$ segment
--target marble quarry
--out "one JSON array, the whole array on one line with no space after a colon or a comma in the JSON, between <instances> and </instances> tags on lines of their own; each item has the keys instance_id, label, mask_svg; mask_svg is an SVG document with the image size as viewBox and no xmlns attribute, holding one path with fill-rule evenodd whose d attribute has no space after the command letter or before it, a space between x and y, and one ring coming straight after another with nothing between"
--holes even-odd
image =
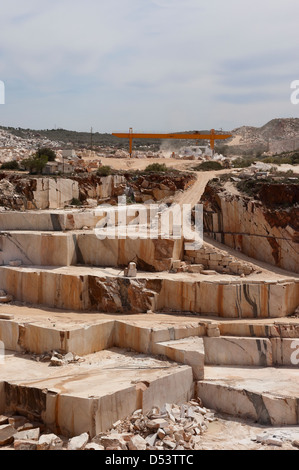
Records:
<instances>
[{"instance_id":1,"label":"marble quarry","mask_svg":"<svg viewBox=\"0 0 299 470\"><path fill-rule=\"evenodd\" d=\"M205 235L202 246L195 250L186 249L186 239L144 238L133 240L129 238L99 239L95 230L102 216L92 207L70 207L67 202L80 196L80 184L74 180L42 178L30 185L35 206L14 210L5 207L0 214L0 415L24 417L58 436L70 439L81 436L87 446L88 439L98 439L97 445L103 445L102 434L137 412L145 414L171 403L174 408L168 408L168 417L190 401L206 415L208 409L267 426L298 426L299 372L299 286L297 226L294 222L294 213L287 215L286 208L277 209L219 191L209 183L203 194ZM115 177L101 186L101 192L87 194L91 199L115 196L123 191L124 179ZM142 449L151 449L154 433L167 441L160 414L157 423L147 422L147 426L162 426L152 433L143 434ZM12 443L14 434L5 420L0 421L0 442ZM192 426L193 444L209 424ZM170 434L169 449L176 450L179 445ZM15 447L42 445L21 442L15 437ZM192 186L192 199L196 194L196 187ZM188 184L184 191L185 197L190 189ZM130 447L138 446L130 441Z\"/></svg>"}]
</instances>

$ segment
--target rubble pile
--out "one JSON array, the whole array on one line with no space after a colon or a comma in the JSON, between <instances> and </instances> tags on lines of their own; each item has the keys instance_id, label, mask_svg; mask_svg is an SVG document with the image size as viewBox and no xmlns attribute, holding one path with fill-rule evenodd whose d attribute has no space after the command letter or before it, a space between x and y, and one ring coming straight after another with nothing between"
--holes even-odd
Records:
<instances>
[{"instance_id":1,"label":"rubble pile","mask_svg":"<svg viewBox=\"0 0 299 470\"><path fill-rule=\"evenodd\" d=\"M24 416L14 415L2 415L0 418L0 446L12 448L16 450L62 450L63 446L66 446L66 439L58 437L54 434L46 434L46 429L43 423L32 421L28 418Z\"/></svg>"},{"instance_id":2,"label":"rubble pile","mask_svg":"<svg viewBox=\"0 0 299 470\"><path fill-rule=\"evenodd\" d=\"M198 250L185 251L184 260L192 265L188 267L187 271L192 272L202 272L206 270L212 270L219 273L237 275L244 277L249 275L255 271L257 271L256 266L243 260L231 255L225 250L221 250L216 248L212 245L206 243ZM198 270L194 270L196 265L198 266Z\"/></svg>"},{"instance_id":3,"label":"rubble pile","mask_svg":"<svg viewBox=\"0 0 299 470\"><path fill-rule=\"evenodd\" d=\"M212 412L203 407L199 401L192 400L182 406L166 404L161 410L155 408L145 415L141 410L137 410L127 419L116 422L111 430L99 434L93 438L86 432L71 438L55 434L42 423L31 417L10 414L0 415L0 449L19 450L87 450L118 451L161 451L174 452L178 450L185 451L229 449L233 443L233 449L272 450L276 449L289 450L299 449L298 431L294 428L267 428L247 427L242 421L239 425L232 421L224 421L222 417L216 418ZM213 422L223 428L222 433L213 439L213 433L204 432L208 429L209 422ZM235 435L241 428L242 432L234 438L231 434L232 430ZM222 441L222 446L217 446ZM225 445L225 441L230 443Z\"/></svg>"},{"instance_id":4,"label":"rubble pile","mask_svg":"<svg viewBox=\"0 0 299 470\"><path fill-rule=\"evenodd\" d=\"M83 358L71 352L66 353L68 354L63 354L57 351L52 350L54 351L49 352L39 355L38 354L32 355L32 359L36 361L37 362L49 362L49 366L56 367L60 367L69 364L75 363L84 362Z\"/></svg>"},{"instance_id":5,"label":"rubble pile","mask_svg":"<svg viewBox=\"0 0 299 470\"><path fill-rule=\"evenodd\" d=\"M216 420L214 414L202 406L200 398L181 405L171 404L166 404L161 408L155 407L145 414L140 410L135 411L131 416L124 420L115 423L112 430L107 433L102 433L91 440L108 450L196 450L200 449L200 445L201 435L207 430L209 422Z\"/></svg>"},{"instance_id":6,"label":"rubble pile","mask_svg":"<svg viewBox=\"0 0 299 470\"><path fill-rule=\"evenodd\" d=\"M136 411L126 419L117 421L111 430L99 434L91 439L87 432L69 439L62 436L58 436L47 430L44 424L39 422L31 422L29 418L22 416L6 415L0 416L0 446L8 446L17 450L125 450L200 450L201 435L207 430L209 423L216 420L214 413L201 406L201 399L193 400L181 405L171 404L165 404L162 408L154 407L145 415L141 409Z\"/></svg>"}]
</instances>

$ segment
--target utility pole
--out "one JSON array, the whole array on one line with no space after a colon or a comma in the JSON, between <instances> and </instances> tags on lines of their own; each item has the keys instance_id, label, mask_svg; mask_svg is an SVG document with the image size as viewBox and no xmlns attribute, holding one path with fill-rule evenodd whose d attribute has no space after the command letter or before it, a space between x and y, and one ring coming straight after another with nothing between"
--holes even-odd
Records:
<instances>
[{"instance_id":1,"label":"utility pole","mask_svg":"<svg viewBox=\"0 0 299 470\"><path fill-rule=\"evenodd\" d=\"M93 129L91 126L91 146L90 147L92 152L93 148Z\"/></svg>"}]
</instances>

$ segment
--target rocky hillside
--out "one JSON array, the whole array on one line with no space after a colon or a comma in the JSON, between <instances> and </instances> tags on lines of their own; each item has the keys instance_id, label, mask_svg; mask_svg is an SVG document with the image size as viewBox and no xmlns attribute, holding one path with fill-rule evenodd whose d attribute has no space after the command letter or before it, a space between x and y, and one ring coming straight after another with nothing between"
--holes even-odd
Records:
<instances>
[{"instance_id":1,"label":"rocky hillside","mask_svg":"<svg viewBox=\"0 0 299 470\"><path fill-rule=\"evenodd\" d=\"M232 181L211 180L207 186L201 200L204 206L204 229L207 235L251 257L290 271L299 273L299 251L298 247L299 237L299 182L297 178L292 181L286 182L282 179L264 179L258 180L253 177L244 180L240 180L233 189Z\"/></svg>"},{"instance_id":2,"label":"rocky hillside","mask_svg":"<svg viewBox=\"0 0 299 470\"><path fill-rule=\"evenodd\" d=\"M261 127L244 126L231 130L233 137L227 141L227 144L231 153L239 153L241 154L247 151L254 151L260 153L264 152L277 153L299 149L299 118L287 118L283 119L273 119Z\"/></svg>"},{"instance_id":3,"label":"rocky hillside","mask_svg":"<svg viewBox=\"0 0 299 470\"><path fill-rule=\"evenodd\" d=\"M254 152L259 153L265 152L280 153L284 151L291 151L299 148L299 118L277 118L270 121L261 127L243 126L230 130L222 131L234 135L228 141L218 142L218 149L226 149L226 154L241 154ZM111 147L115 149L126 148L127 150L128 144L127 139L119 139L107 133L94 132L92 135L90 132L79 132L62 129L33 130L27 129L0 126L0 149L10 149L14 148L25 149L35 149L41 146L48 146L56 148L64 148L67 146L72 146L76 148L90 148L91 144L95 148ZM140 139L135 141L134 148L149 148L159 150L161 143L159 140L148 140ZM198 130L202 133L210 132L205 130ZM189 131L185 131L187 135Z\"/></svg>"},{"instance_id":4,"label":"rocky hillside","mask_svg":"<svg viewBox=\"0 0 299 470\"><path fill-rule=\"evenodd\" d=\"M244 126L234 129L232 132L234 136L241 136L243 142L246 143L252 142L253 143L260 142L265 143L268 139L272 139L277 140L298 137L299 135L299 118L291 118L287 119L274 119L270 121L262 127L256 127Z\"/></svg>"},{"instance_id":5,"label":"rocky hillside","mask_svg":"<svg viewBox=\"0 0 299 470\"><path fill-rule=\"evenodd\" d=\"M6 130L0 127L0 162L5 161L16 159L28 158L37 148L42 147L49 147L55 149L62 147L62 142L56 141L40 135L36 135L30 131L25 135L21 136L14 133L12 128Z\"/></svg>"}]
</instances>

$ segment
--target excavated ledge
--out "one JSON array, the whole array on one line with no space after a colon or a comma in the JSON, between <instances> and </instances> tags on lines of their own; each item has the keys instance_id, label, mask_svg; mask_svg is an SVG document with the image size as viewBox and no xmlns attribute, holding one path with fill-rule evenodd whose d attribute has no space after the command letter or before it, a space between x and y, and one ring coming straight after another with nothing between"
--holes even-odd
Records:
<instances>
[{"instance_id":1,"label":"excavated ledge","mask_svg":"<svg viewBox=\"0 0 299 470\"><path fill-rule=\"evenodd\" d=\"M272 184L252 179L247 181L259 189L250 195L241 193L235 194L229 191L228 187L214 181L210 182L207 186L201 200L204 206L204 231L212 238L253 258L293 272L299 272L298 217L299 213L298 184ZM246 185L247 180L241 182Z\"/></svg>"},{"instance_id":2,"label":"excavated ledge","mask_svg":"<svg viewBox=\"0 0 299 470\"><path fill-rule=\"evenodd\" d=\"M126 266L132 261L136 263L138 269L145 269L152 272L159 271L170 271L173 259L181 259L183 248L183 240L140 238L136 240L128 238L117 237L113 239L106 238L102 240L97 237L94 231L69 231L65 233L61 232L13 231L1 231L0 236L0 265L8 265L11 261L18 260L22 265L51 266L65 266L78 265L107 267Z\"/></svg>"},{"instance_id":3,"label":"excavated ledge","mask_svg":"<svg viewBox=\"0 0 299 470\"><path fill-rule=\"evenodd\" d=\"M181 318L175 319L168 315L157 315L156 326L152 327L154 314L144 317L138 315L131 319L96 318L93 322L90 314L85 321L77 313L78 326L63 320L65 314L57 312L54 317L51 311L45 313L44 318L37 316L35 321L22 320L0 320L0 338L6 346L5 359L1 365L0 398L0 413L8 412L17 413L45 423L54 432L70 437L87 431L92 436L111 427L113 423L140 408L145 412L153 406L161 406L168 401L181 403L195 396L200 397L204 405L225 413L255 420L262 424L275 425L299 424L296 405L299 398L298 380L299 367L273 368L275 359L283 359L278 365L286 365L292 351L290 344L298 335L298 320L259 320L258 329L269 336L257 339L250 320L222 320ZM49 367L49 362L43 362L43 353L53 349L66 353L81 354L81 361L74 363L65 363L60 367ZM252 337L218 336L223 332L236 331L239 324L239 331L251 332ZM57 325L48 326L49 314ZM220 363L221 367L207 365L212 363ZM279 341L280 350L274 350ZM9 352L10 348L19 352Z\"/></svg>"},{"instance_id":4,"label":"excavated ledge","mask_svg":"<svg viewBox=\"0 0 299 470\"><path fill-rule=\"evenodd\" d=\"M205 380L197 383L197 394L203 401L204 405L227 414L252 420L265 425L277 426L298 425L299 370L295 369L282 368L278 369L274 368L248 367L214 367L216 366L205 367Z\"/></svg>"},{"instance_id":5,"label":"excavated ledge","mask_svg":"<svg viewBox=\"0 0 299 470\"><path fill-rule=\"evenodd\" d=\"M96 212L79 210L23 213L0 212L0 287L2 299L14 301L0 306L0 344L5 346L5 356L1 355L0 412L19 413L44 422L52 432L69 436L87 432L92 436L111 427L114 422L141 408L145 413L153 406L163 406L166 402L181 403L198 396L208 408L272 425L298 424L299 376L297 347L299 343L299 320L287 316L294 314L299 304L299 277L295 274L268 267L247 266L242 255L233 252L234 260L214 247L184 254L211 270L202 273L197 265L187 273L182 265L184 240L116 239L99 240L92 231L100 219ZM218 193L213 200L205 203L205 223L215 238L228 236L224 222L235 226L229 228L238 240L237 248L246 252L246 237L241 239L235 215L231 217L231 208L248 228L266 241L256 248L256 256L263 250L268 257L267 243L277 266L281 260L288 260L291 270L297 258L293 253L297 235L293 227L255 219L262 212L261 205L232 196L224 203ZM125 276L123 268L134 261L139 269L136 277ZM108 179L105 187L98 188L102 195L111 189ZM147 180L142 182L143 195L148 196ZM162 186L156 191L159 195L169 190ZM197 189L192 188L191 199L198 197ZM125 189L120 184L113 196Z\"/></svg>"},{"instance_id":6,"label":"excavated ledge","mask_svg":"<svg viewBox=\"0 0 299 470\"><path fill-rule=\"evenodd\" d=\"M70 364L57 369L40 362L34 362L27 356L8 355L1 369L0 398L0 413L8 412L17 413L43 422L52 432L70 437L86 432L92 437L111 428L116 421L123 419L138 409L148 412L153 406L162 406L167 402L182 403L189 400L194 394L194 386L191 367L134 353L116 349L109 349L85 358L85 361L79 364Z\"/></svg>"},{"instance_id":7,"label":"excavated ledge","mask_svg":"<svg viewBox=\"0 0 299 470\"><path fill-rule=\"evenodd\" d=\"M92 310L105 312L126 313L145 313L149 310L162 310L199 313L231 318L274 318L292 315L299 304L299 281L295 278L278 276L267 281L258 275L247 279L219 275L209 276L209 281L205 275L184 273L183 277L179 274L163 273L141 273L135 278L126 278L119 275L119 270L110 268L105 269L82 267L20 267L0 266L1 287L19 301L39 305L69 310L84 311Z\"/></svg>"}]
</instances>

